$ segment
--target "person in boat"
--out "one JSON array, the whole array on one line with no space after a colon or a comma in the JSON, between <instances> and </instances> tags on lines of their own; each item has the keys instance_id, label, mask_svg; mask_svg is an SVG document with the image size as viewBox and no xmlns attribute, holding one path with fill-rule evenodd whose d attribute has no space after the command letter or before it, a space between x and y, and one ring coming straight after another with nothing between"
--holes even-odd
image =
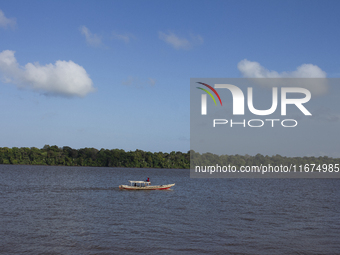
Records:
<instances>
[{"instance_id":1,"label":"person in boat","mask_svg":"<svg viewBox=\"0 0 340 255\"><path fill-rule=\"evenodd\" d=\"M146 180L146 182L149 182L149 177L147 177Z\"/></svg>"}]
</instances>

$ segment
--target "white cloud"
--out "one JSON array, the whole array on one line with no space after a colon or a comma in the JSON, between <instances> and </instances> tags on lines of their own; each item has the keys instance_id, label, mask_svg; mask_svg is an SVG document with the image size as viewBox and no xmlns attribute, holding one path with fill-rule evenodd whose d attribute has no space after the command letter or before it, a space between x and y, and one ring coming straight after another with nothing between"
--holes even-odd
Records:
<instances>
[{"instance_id":1,"label":"white cloud","mask_svg":"<svg viewBox=\"0 0 340 255\"><path fill-rule=\"evenodd\" d=\"M95 91L92 81L84 68L72 61L65 61L59 60L54 64L49 64L42 66L38 63L28 63L24 66L19 65L14 55L15 52L10 50L6 50L0 53L0 70L3 75L4 82L14 84L19 88L24 88L42 92L48 95L73 96L84 97L89 93Z\"/></svg>"},{"instance_id":2,"label":"white cloud","mask_svg":"<svg viewBox=\"0 0 340 255\"><path fill-rule=\"evenodd\" d=\"M98 35L94 34L92 34L88 28L84 26L83 25L80 29L81 34L83 34L85 36L86 40L87 43L91 46L97 47L101 45L102 43L101 39Z\"/></svg>"},{"instance_id":3,"label":"white cloud","mask_svg":"<svg viewBox=\"0 0 340 255\"><path fill-rule=\"evenodd\" d=\"M237 66L239 70L245 78L326 78L327 73L317 66L312 64L303 64L294 71L290 72L283 72L279 73L276 71L271 71L262 66L257 62L245 59L240 61ZM328 90L328 86L326 80L321 79L317 79L312 82L310 80L304 84L302 80L299 84L302 87L309 89L312 94L317 95L325 94ZM271 81L270 83L263 80L261 85L264 87L283 86L283 83L280 84L278 80L277 83ZM293 83L289 86L295 86ZM290 85L285 84L286 87Z\"/></svg>"},{"instance_id":4,"label":"white cloud","mask_svg":"<svg viewBox=\"0 0 340 255\"><path fill-rule=\"evenodd\" d=\"M185 38L181 38L172 32L165 33L163 32L159 32L159 38L169 44L176 49L189 49L193 47L193 45L201 44L203 43L203 39L200 35L196 35L190 34L190 38L189 39Z\"/></svg>"},{"instance_id":5,"label":"white cloud","mask_svg":"<svg viewBox=\"0 0 340 255\"><path fill-rule=\"evenodd\" d=\"M117 40L121 40L125 42L125 43L129 43L131 39L135 39L134 35L133 35L129 33L122 34L118 34L114 32L112 32L112 38Z\"/></svg>"},{"instance_id":6,"label":"white cloud","mask_svg":"<svg viewBox=\"0 0 340 255\"><path fill-rule=\"evenodd\" d=\"M326 78L326 72L325 72L317 66L312 64L304 64L298 67L296 71L290 72L285 72L279 73L275 71L270 71L262 66L258 62L252 61L245 59L238 63L238 70L242 73L244 77L253 78Z\"/></svg>"},{"instance_id":7,"label":"white cloud","mask_svg":"<svg viewBox=\"0 0 340 255\"><path fill-rule=\"evenodd\" d=\"M11 18L11 19L5 17L5 16L2 10L0 10L0 27L8 28L6 27L10 26L13 30L14 26L15 28L16 22L15 18Z\"/></svg>"}]
</instances>

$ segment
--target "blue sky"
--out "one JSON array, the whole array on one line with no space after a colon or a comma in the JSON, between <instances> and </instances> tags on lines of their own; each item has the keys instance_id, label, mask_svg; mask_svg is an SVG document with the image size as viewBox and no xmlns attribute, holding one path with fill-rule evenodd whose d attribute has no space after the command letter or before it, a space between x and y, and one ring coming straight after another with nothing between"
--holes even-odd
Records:
<instances>
[{"instance_id":1,"label":"blue sky","mask_svg":"<svg viewBox=\"0 0 340 255\"><path fill-rule=\"evenodd\" d=\"M190 77L269 77L273 76L284 77L303 75L307 77L340 77L339 25L340 19L338 12L340 5L338 1L129 1L15 1L0 1L0 65L1 147L42 147L46 144L79 148L88 147L113 149L157 151L188 151L190 147L189 117L190 113ZM332 109L338 114L339 104Z\"/></svg>"}]
</instances>

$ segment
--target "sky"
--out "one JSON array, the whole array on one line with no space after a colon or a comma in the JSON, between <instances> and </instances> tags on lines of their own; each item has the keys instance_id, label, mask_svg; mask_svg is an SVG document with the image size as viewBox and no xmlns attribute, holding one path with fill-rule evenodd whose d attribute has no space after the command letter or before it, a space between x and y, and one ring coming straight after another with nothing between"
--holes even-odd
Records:
<instances>
[{"instance_id":1,"label":"sky","mask_svg":"<svg viewBox=\"0 0 340 255\"><path fill-rule=\"evenodd\" d=\"M0 147L35 147L42 148L45 144L71 147L77 149L87 147L111 149L140 150L155 152L188 151L190 147L190 78L241 78L246 77L269 78L289 77L318 78L340 78L340 57L339 44L340 30L339 1L241 1L176 1L148 1L144 0L128 1L22 1L0 1L0 105L1 131ZM331 147L321 150L291 152L288 145L279 152L284 155L319 155L340 156L340 148ZM338 125L340 113L340 105L334 101L331 114L333 125ZM228 154L257 154L256 148L232 151ZM318 98L327 99L332 90L316 91ZM275 146L258 153L269 154ZM332 133L327 135L337 136L334 126Z\"/></svg>"}]
</instances>

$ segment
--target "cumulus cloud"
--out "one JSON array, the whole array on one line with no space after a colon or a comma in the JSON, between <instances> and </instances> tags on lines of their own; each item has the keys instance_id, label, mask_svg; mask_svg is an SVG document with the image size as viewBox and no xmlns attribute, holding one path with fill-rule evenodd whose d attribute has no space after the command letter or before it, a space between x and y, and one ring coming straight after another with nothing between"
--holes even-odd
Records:
<instances>
[{"instance_id":1,"label":"cumulus cloud","mask_svg":"<svg viewBox=\"0 0 340 255\"><path fill-rule=\"evenodd\" d=\"M15 52L10 50L5 50L0 53L0 72L2 73L4 82L14 84L19 88L31 89L48 95L71 96L85 97L89 93L95 91L92 81L84 68L72 61L65 61L59 60L54 63L56 64L49 64L42 66L38 63L28 63L24 66L20 66L14 56Z\"/></svg>"},{"instance_id":2,"label":"cumulus cloud","mask_svg":"<svg viewBox=\"0 0 340 255\"><path fill-rule=\"evenodd\" d=\"M326 72L325 72L317 66L312 64L304 64L298 67L296 71L279 73L275 71L270 71L262 66L257 62L244 59L238 63L238 70L242 73L244 77L253 78L326 78Z\"/></svg>"},{"instance_id":3,"label":"cumulus cloud","mask_svg":"<svg viewBox=\"0 0 340 255\"><path fill-rule=\"evenodd\" d=\"M327 73L317 66L312 64L303 64L294 71L288 72L279 72L271 70L271 71L262 66L257 62L245 59L240 61L237 66L242 75L246 78L326 78ZM300 86L309 89L311 93L315 95L319 95L327 93L328 89L328 85L326 80L322 79L316 79L312 81L310 80L306 81L300 80L299 83ZM271 81L270 84L268 81L262 80L261 83L264 87L283 86L295 86L295 84L290 81L289 84L282 80L278 80L275 82ZM295 83L298 81L297 79Z\"/></svg>"},{"instance_id":4,"label":"cumulus cloud","mask_svg":"<svg viewBox=\"0 0 340 255\"><path fill-rule=\"evenodd\" d=\"M135 39L134 35L130 34L131 33L120 34L113 32L112 33L112 38L116 40L120 40L126 42L124 43L129 43L131 39Z\"/></svg>"},{"instance_id":5,"label":"cumulus cloud","mask_svg":"<svg viewBox=\"0 0 340 255\"><path fill-rule=\"evenodd\" d=\"M14 18L10 18L10 19L5 16L2 10L0 10L0 27L7 28L7 27L11 27L13 29L15 27L16 23L16 19Z\"/></svg>"},{"instance_id":6,"label":"cumulus cloud","mask_svg":"<svg viewBox=\"0 0 340 255\"><path fill-rule=\"evenodd\" d=\"M91 33L89 29L87 27L84 26L80 27L80 32L85 36L87 44L91 46L97 47L103 44L102 43L101 37L98 36L98 35Z\"/></svg>"},{"instance_id":7,"label":"cumulus cloud","mask_svg":"<svg viewBox=\"0 0 340 255\"><path fill-rule=\"evenodd\" d=\"M172 32L165 33L160 31L159 34L159 38L169 44L176 49L186 49L186 50L191 48L195 45L201 44L203 43L203 39L200 35L196 35L190 34L189 39L185 38L182 38L178 36Z\"/></svg>"}]
</instances>

